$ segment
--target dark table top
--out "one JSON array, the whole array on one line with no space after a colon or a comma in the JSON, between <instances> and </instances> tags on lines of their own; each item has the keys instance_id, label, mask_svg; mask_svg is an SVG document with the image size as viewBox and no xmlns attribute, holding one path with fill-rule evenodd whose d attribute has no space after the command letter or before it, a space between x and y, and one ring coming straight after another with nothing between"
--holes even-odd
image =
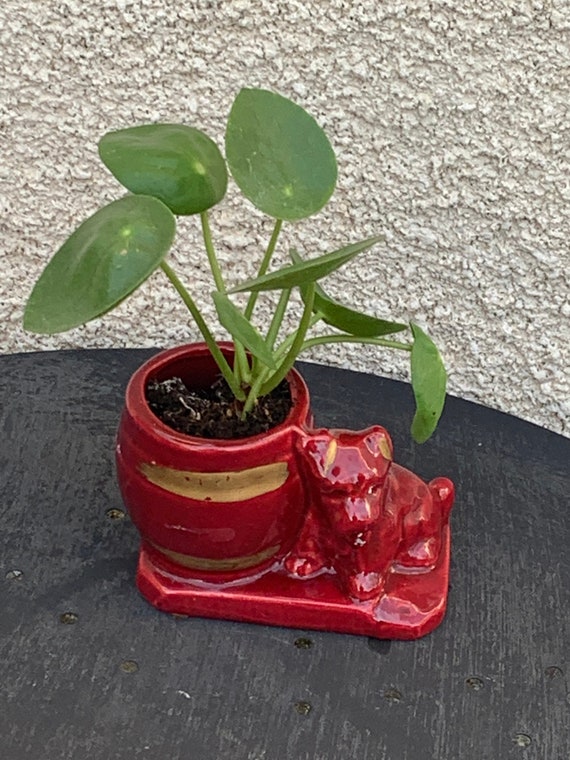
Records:
<instances>
[{"instance_id":1,"label":"dark table top","mask_svg":"<svg viewBox=\"0 0 570 760\"><path fill-rule=\"evenodd\" d=\"M392 432L397 461L427 479L444 474L456 481L457 497L452 519L452 575L448 614L441 627L424 639L407 642L199 619L181 619L158 612L143 600L134 587L138 537L123 509L114 476L113 441L127 379L152 350L98 350L15 355L0 358L0 547L0 757L6 760L183 760L542 760L567 760L570 756L570 440L496 411L450 397L437 437L422 447L412 444L408 432L414 402L407 384L307 363L300 366L311 390L317 425L358 428L381 422Z\"/></svg>"}]
</instances>

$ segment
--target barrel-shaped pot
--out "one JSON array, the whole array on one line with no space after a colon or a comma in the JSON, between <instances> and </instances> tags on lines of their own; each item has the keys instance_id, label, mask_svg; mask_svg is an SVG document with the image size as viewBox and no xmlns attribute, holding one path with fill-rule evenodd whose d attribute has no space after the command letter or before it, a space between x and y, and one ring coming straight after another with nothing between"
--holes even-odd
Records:
<instances>
[{"instance_id":1,"label":"barrel-shaped pot","mask_svg":"<svg viewBox=\"0 0 570 760\"><path fill-rule=\"evenodd\" d=\"M280 561L290 550L296 539L307 508L301 476L298 467L295 444L301 431L311 425L308 390L299 374L293 370L288 377L293 406L286 420L266 433L246 438L227 440L198 438L179 433L162 423L149 407L145 392L149 381L180 377L190 390L209 387L220 372L205 344L190 344L165 351L148 360L132 377L126 390L126 402L118 432L116 457L119 483L125 504L155 564L174 576L217 582L256 574ZM232 356L232 344L220 344L227 358Z\"/></svg>"}]
</instances>

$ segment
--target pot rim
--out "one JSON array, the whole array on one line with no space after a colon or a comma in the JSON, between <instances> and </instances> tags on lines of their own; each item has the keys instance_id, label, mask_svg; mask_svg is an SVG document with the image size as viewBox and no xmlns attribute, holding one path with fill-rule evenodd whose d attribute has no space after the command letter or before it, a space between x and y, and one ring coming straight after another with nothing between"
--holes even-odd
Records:
<instances>
[{"instance_id":1,"label":"pot rim","mask_svg":"<svg viewBox=\"0 0 570 760\"><path fill-rule=\"evenodd\" d=\"M125 392L125 405L129 415L147 429L152 429L156 436L176 442L204 446L221 447L241 447L271 438L292 427L304 428L310 416L309 390L302 376L296 369L292 369L286 376L291 391L292 407L286 419L266 432L246 437L228 439L199 437L178 432L161 421L151 410L146 399L145 390L152 373L189 354L203 356L212 354L204 341L185 344L162 350L143 363L131 376ZM226 355L233 355L234 344L229 341L218 341L217 344Z\"/></svg>"}]
</instances>

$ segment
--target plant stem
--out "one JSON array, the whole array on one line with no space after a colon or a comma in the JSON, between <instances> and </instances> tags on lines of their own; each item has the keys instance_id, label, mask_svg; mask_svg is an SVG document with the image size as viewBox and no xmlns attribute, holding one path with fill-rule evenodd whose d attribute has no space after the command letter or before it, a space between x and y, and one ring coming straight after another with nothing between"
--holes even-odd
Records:
<instances>
[{"instance_id":1,"label":"plant stem","mask_svg":"<svg viewBox=\"0 0 570 760\"><path fill-rule=\"evenodd\" d=\"M282 291L269 328L266 338L267 345L272 349L277 338L284 316L291 293L291 288Z\"/></svg>"},{"instance_id":2,"label":"plant stem","mask_svg":"<svg viewBox=\"0 0 570 760\"><path fill-rule=\"evenodd\" d=\"M267 248L257 274L258 277L265 274L271 261L283 223L282 219L276 219L273 231ZM251 292L247 305L244 312L245 316L249 319L253 312L258 295L258 292Z\"/></svg>"},{"instance_id":3,"label":"plant stem","mask_svg":"<svg viewBox=\"0 0 570 760\"><path fill-rule=\"evenodd\" d=\"M286 338L285 338L275 352L275 358L278 359L285 355L286 351L289 349L297 333L293 333ZM310 319L308 329L312 328L315 325L322 319L322 312L316 312Z\"/></svg>"},{"instance_id":4,"label":"plant stem","mask_svg":"<svg viewBox=\"0 0 570 760\"><path fill-rule=\"evenodd\" d=\"M260 389L268 374L269 370L266 369L258 371L253 384L249 390L242 412L241 419L244 419L251 410L260 394Z\"/></svg>"},{"instance_id":5,"label":"plant stem","mask_svg":"<svg viewBox=\"0 0 570 760\"><path fill-rule=\"evenodd\" d=\"M317 345L321 345L339 342L354 342L364 344L371 344L411 352L413 345L380 338L367 338L341 334L332 334L330 335L318 336L305 341L302 346L301 351L308 349Z\"/></svg>"},{"instance_id":6,"label":"plant stem","mask_svg":"<svg viewBox=\"0 0 570 760\"><path fill-rule=\"evenodd\" d=\"M234 363L234 375L240 387L244 384L248 385L251 378L251 372L245 348L240 342L234 339L235 356Z\"/></svg>"},{"instance_id":7,"label":"plant stem","mask_svg":"<svg viewBox=\"0 0 570 760\"><path fill-rule=\"evenodd\" d=\"M163 260L160 265L162 269L181 297L195 321L210 351L224 378L230 387L235 396L240 400L245 400L245 394L237 382L227 361L216 342L199 310L191 296L168 264Z\"/></svg>"},{"instance_id":8,"label":"plant stem","mask_svg":"<svg viewBox=\"0 0 570 760\"><path fill-rule=\"evenodd\" d=\"M280 329L289 299L291 293L291 289L287 289L282 291L269 328L266 338L266 342L269 348L272 349ZM272 371L263 367L259 361L254 358L252 375L255 379L253 384L250 389L243 411L243 416L247 415L259 395L259 390Z\"/></svg>"},{"instance_id":9,"label":"plant stem","mask_svg":"<svg viewBox=\"0 0 570 760\"><path fill-rule=\"evenodd\" d=\"M252 374L256 379L250 390L243 412L243 417L250 411L257 397L260 384L267 375L266 373L261 371L259 367L256 358L253 361L253 370L248 372L247 381L251 380ZM281 219L276 219L271 237L258 271L258 276L265 274L271 261L283 223ZM247 319L251 318L258 296L258 292L252 292L249 297L246 307L244 311L244 315ZM270 327L270 334L274 327L276 316L275 314ZM277 324L277 333L279 328L283 315L281 314L280 320ZM239 360L239 355L236 351L236 356ZM272 343L268 341L271 347Z\"/></svg>"},{"instance_id":10,"label":"plant stem","mask_svg":"<svg viewBox=\"0 0 570 760\"><path fill-rule=\"evenodd\" d=\"M200 213L203 236L206 250L210 266L216 286L217 290L225 293L225 286L213 244L208 214L207 210Z\"/></svg>"},{"instance_id":11,"label":"plant stem","mask_svg":"<svg viewBox=\"0 0 570 760\"><path fill-rule=\"evenodd\" d=\"M279 368L260 388L259 395L265 395L278 386L280 382L284 379L293 366L296 359L303 345L306 334L311 324L315 290L315 283L313 282L307 286L305 301L305 307L297 330L293 335L293 339L288 352Z\"/></svg>"},{"instance_id":12,"label":"plant stem","mask_svg":"<svg viewBox=\"0 0 570 760\"><path fill-rule=\"evenodd\" d=\"M225 293L225 286L221 270L218 262L213 243L209 220L208 211L202 211L200 216L204 241L209 263L217 290ZM234 340L235 353L233 373L235 380L235 385L241 387L242 383L249 383L250 371L249 365L244 347L237 341Z\"/></svg>"}]
</instances>

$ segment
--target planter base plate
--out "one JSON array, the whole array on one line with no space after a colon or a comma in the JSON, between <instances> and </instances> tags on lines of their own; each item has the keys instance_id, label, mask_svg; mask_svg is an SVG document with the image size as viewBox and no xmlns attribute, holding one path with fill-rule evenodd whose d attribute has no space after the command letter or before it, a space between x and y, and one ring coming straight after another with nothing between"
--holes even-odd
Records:
<instances>
[{"instance_id":1,"label":"planter base plate","mask_svg":"<svg viewBox=\"0 0 570 760\"><path fill-rule=\"evenodd\" d=\"M437 564L431 571L417 573L390 572L383 593L379 598L365 602L355 602L340 591L334 573L324 573L311 578L301 579L292 577L279 565L255 576L220 585L195 581L173 575L156 561L156 552L144 542L141 547L137 575L137 584L140 591L151 604L163 611L180 615L222 619L305 629L324 630L390 639L416 639L432 631L442 620L446 607L449 577L450 535L447 525L444 529L442 550Z\"/></svg>"}]
</instances>

